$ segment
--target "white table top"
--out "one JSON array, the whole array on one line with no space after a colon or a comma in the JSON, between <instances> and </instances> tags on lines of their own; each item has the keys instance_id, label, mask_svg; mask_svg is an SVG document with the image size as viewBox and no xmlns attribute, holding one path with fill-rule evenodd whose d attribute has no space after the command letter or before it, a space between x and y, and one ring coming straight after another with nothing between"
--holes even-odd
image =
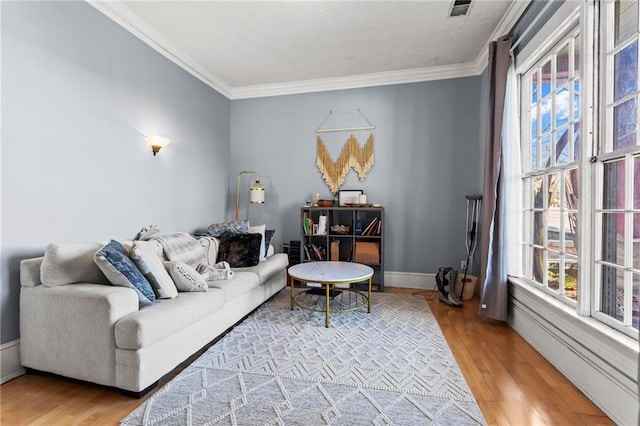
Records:
<instances>
[{"instance_id":1,"label":"white table top","mask_svg":"<svg viewBox=\"0 0 640 426\"><path fill-rule=\"evenodd\" d=\"M310 282L321 283L351 283L365 280L372 276L374 271L369 266L352 262L332 261L319 261L302 263L293 266L288 269L289 275L296 279Z\"/></svg>"}]
</instances>

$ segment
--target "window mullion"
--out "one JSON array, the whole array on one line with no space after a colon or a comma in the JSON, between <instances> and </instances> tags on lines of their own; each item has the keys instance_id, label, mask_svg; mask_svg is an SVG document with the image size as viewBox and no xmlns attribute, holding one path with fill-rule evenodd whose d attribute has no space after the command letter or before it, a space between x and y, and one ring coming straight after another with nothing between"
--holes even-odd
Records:
<instances>
[{"instance_id":1,"label":"window mullion","mask_svg":"<svg viewBox=\"0 0 640 426\"><path fill-rule=\"evenodd\" d=\"M595 221L592 212L596 201L592 189L595 182L593 172L598 170L602 165L589 163L589 159L594 155L593 151L594 143L598 143L597 132L598 117L596 105L597 93L594 82L598 81L598 66L597 50L594 45L597 40L597 29L594 19L598 11L599 4L595 2L584 2L581 7L580 31L582 43L581 49L580 64L581 73L580 78L580 114L579 123L581 140L579 146L579 151L578 226L579 231L578 268L578 293L576 310L578 314L588 316L592 314L592 307L598 298L593 284L596 271L594 241Z\"/></svg>"}]
</instances>

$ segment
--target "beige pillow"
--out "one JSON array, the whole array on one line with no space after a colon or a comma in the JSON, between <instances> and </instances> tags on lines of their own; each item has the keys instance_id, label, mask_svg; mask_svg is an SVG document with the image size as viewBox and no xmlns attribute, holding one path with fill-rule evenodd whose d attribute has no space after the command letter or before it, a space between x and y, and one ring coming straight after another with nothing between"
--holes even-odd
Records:
<instances>
[{"instance_id":1,"label":"beige pillow","mask_svg":"<svg viewBox=\"0 0 640 426\"><path fill-rule=\"evenodd\" d=\"M178 290L184 292L204 292L208 291L208 286L205 278L198 273L195 269L183 262L164 262L165 267L169 273Z\"/></svg>"},{"instance_id":2,"label":"beige pillow","mask_svg":"<svg viewBox=\"0 0 640 426\"><path fill-rule=\"evenodd\" d=\"M94 256L97 251L101 249L103 245L99 243L52 243L47 246L41 266L41 281L44 286L49 287L77 283L86 283L111 284L94 261Z\"/></svg>"},{"instance_id":3,"label":"beige pillow","mask_svg":"<svg viewBox=\"0 0 640 426\"><path fill-rule=\"evenodd\" d=\"M162 249L158 250L158 246L155 242L147 241L135 241L131 250L129 256L151 285L157 297L167 299L177 297L178 291L173 280L165 268L161 259Z\"/></svg>"}]
</instances>

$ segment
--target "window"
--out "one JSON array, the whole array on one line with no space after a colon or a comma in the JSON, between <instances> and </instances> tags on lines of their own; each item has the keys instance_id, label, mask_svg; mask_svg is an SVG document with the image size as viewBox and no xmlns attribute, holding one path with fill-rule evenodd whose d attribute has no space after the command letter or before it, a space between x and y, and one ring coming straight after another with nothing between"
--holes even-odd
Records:
<instances>
[{"instance_id":1,"label":"window","mask_svg":"<svg viewBox=\"0 0 640 426\"><path fill-rule=\"evenodd\" d=\"M619 0L603 4L602 17L604 31L601 43L603 54L602 63L604 67L601 80L603 91L602 132L597 157L598 161L597 180L600 185L599 196L596 200L596 240L599 244L595 251L595 271L596 289L593 304L594 316L608 323L638 329L640 320L640 150L638 134L638 31L639 13L637 0Z\"/></svg>"},{"instance_id":2,"label":"window","mask_svg":"<svg viewBox=\"0 0 640 426\"><path fill-rule=\"evenodd\" d=\"M523 243L524 272L525 276L551 293L567 300L576 300L578 292L578 197L579 173L578 169L580 128L580 38L577 28L573 28L534 65L521 79L523 113L526 133L522 139L523 177L523 201L525 229Z\"/></svg>"},{"instance_id":3,"label":"window","mask_svg":"<svg viewBox=\"0 0 640 426\"><path fill-rule=\"evenodd\" d=\"M525 61L527 69L520 69L521 152L522 156L523 229L522 238L523 261L521 277L533 286L574 308L582 315L588 315L637 339L640 319L640 142L638 124L640 120L639 64L640 12L637 0L617 0L605 2L590 2L581 7L574 20L557 30ZM577 22L592 12L597 19L597 32L580 34L580 28L589 29L590 25ZM599 46L595 54L582 55L583 46ZM581 134L593 133L586 144L581 142ZM581 86L582 80L594 82L593 87ZM586 98L588 103L592 108L580 108ZM584 246L580 233L584 233Z\"/></svg>"}]
</instances>

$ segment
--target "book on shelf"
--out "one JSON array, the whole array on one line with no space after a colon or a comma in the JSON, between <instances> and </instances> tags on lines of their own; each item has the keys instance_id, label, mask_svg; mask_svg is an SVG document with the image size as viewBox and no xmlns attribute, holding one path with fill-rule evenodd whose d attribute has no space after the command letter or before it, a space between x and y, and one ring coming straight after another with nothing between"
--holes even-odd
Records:
<instances>
[{"instance_id":1,"label":"book on shelf","mask_svg":"<svg viewBox=\"0 0 640 426\"><path fill-rule=\"evenodd\" d=\"M382 222L380 221L378 221L377 228L375 235L381 235L382 227Z\"/></svg>"},{"instance_id":2,"label":"book on shelf","mask_svg":"<svg viewBox=\"0 0 640 426\"><path fill-rule=\"evenodd\" d=\"M313 230L313 224L314 224L313 220L308 217L305 217L303 223L304 231L305 235L311 235Z\"/></svg>"},{"instance_id":3,"label":"book on shelf","mask_svg":"<svg viewBox=\"0 0 640 426\"><path fill-rule=\"evenodd\" d=\"M379 218L378 217L374 217L364 229L362 232L362 235L370 236L375 235L375 231L377 230L377 224L379 220Z\"/></svg>"},{"instance_id":4,"label":"book on shelf","mask_svg":"<svg viewBox=\"0 0 640 426\"><path fill-rule=\"evenodd\" d=\"M324 246L320 246L313 243L309 243L304 245L305 254L308 260L316 261L320 261L325 260L326 256L326 250Z\"/></svg>"}]
</instances>

